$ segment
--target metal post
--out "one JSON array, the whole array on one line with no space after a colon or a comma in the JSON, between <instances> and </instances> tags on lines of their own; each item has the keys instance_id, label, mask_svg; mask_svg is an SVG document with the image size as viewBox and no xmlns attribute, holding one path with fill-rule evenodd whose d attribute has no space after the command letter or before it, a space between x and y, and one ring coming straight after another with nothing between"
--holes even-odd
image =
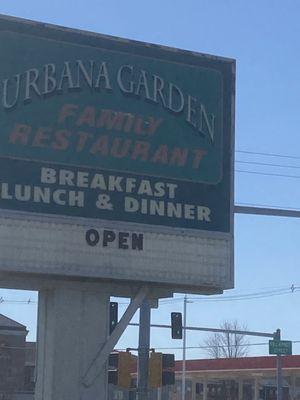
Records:
<instances>
[{"instance_id":1,"label":"metal post","mask_svg":"<svg viewBox=\"0 0 300 400\"><path fill-rule=\"evenodd\" d=\"M150 328L151 308L147 299L143 301L143 302L140 308L140 319L139 338L138 361L138 377L137 394L138 400L148 400L148 382L149 360L150 336Z\"/></svg>"},{"instance_id":2,"label":"metal post","mask_svg":"<svg viewBox=\"0 0 300 400\"><path fill-rule=\"evenodd\" d=\"M281 355L277 354L277 400L282 400L282 360ZM277 329L276 334L276 340L279 341L281 340L281 333L280 329Z\"/></svg>"},{"instance_id":3,"label":"metal post","mask_svg":"<svg viewBox=\"0 0 300 400\"><path fill-rule=\"evenodd\" d=\"M162 400L162 388L160 387L158 388L157 389L157 400Z\"/></svg>"},{"instance_id":4,"label":"metal post","mask_svg":"<svg viewBox=\"0 0 300 400\"><path fill-rule=\"evenodd\" d=\"M259 398L259 378L257 377L255 377L254 390L254 400L258 400Z\"/></svg>"},{"instance_id":5,"label":"metal post","mask_svg":"<svg viewBox=\"0 0 300 400\"><path fill-rule=\"evenodd\" d=\"M183 320L183 352L182 371L182 400L185 400L185 394L186 388L185 390L186 384L186 328L186 315L187 299L187 295L185 295L184 300Z\"/></svg>"},{"instance_id":6,"label":"metal post","mask_svg":"<svg viewBox=\"0 0 300 400\"><path fill-rule=\"evenodd\" d=\"M277 400L282 400L282 360L281 355L277 355Z\"/></svg>"}]
</instances>

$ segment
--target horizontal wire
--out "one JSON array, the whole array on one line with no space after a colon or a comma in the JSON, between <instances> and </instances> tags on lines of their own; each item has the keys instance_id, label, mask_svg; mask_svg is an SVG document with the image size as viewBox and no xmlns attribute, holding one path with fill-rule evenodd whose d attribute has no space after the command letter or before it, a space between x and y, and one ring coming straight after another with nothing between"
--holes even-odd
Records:
<instances>
[{"instance_id":1,"label":"horizontal wire","mask_svg":"<svg viewBox=\"0 0 300 400\"><path fill-rule=\"evenodd\" d=\"M274 173L260 172L256 171L240 170L235 170L235 172L240 173L252 174L257 175L268 176L281 177L288 178L292 178L299 179L300 177L300 175L294 175L282 174Z\"/></svg>"},{"instance_id":2,"label":"horizontal wire","mask_svg":"<svg viewBox=\"0 0 300 400\"><path fill-rule=\"evenodd\" d=\"M38 301L32 300L7 300L3 298L0 298L0 305L4 303L17 304L25 304L30 305L30 304L34 305L38 304Z\"/></svg>"},{"instance_id":3,"label":"horizontal wire","mask_svg":"<svg viewBox=\"0 0 300 400\"><path fill-rule=\"evenodd\" d=\"M196 297L190 297L192 296L187 297L187 300L195 302L200 301L228 301L245 300L249 300L259 298L263 298L276 296L288 294L292 294L296 292L300 291L300 288L299 288L294 285L292 285L292 286L288 288L269 291L261 292L257 292L246 294L240 294L228 296L222 296L218 295L216 298L216 296ZM185 300L182 296L181 301Z\"/></svg>"},{"instance_id":4,"label":"horizontal wire","mask_svg":"<svg viewBox=\"0 0 300 400\"><path fill-rule=\"evenodd\" d=\"M200 301L208 302L222 302L239 301L254 300L272 297L276 296L289 295L293 293L289 292L285 292L287 293L282 293L267 295L256 296L244 298L226 299L227 298L217 299L213 299L205 298ZM199 301L200 300L193 300L195 301Z\"/></svg>"},{"instance_id":5,"label":"horizontal wire","mask_svg":"<svg viewBox=\"0 0 300 400\"><path fill-rule=\"evenodd\" d=\"M252 165L267 166L273 167L286 168L296 169L300 169L300 166L295 166L279 164L268 163L258 162L248 161L236 160L235 163L246 164Z\"/></svg>"},{"instance_id":6,"label":"horizontal wire","mask_svg":"<svg viewBox=\"0 0 300 400\"><path fill-rule=\"evenodd\" d=\"M298 156L283 154L275 153L259 152L240 150L236 150L236 153L254 155L284 158L300 160L300 156ZM270 167L287 168L296 169L300 169L300 166L288 165L255 161L236 160L236 163L253 165L257 165ZM260 171L250 171L240 170L236 169L235 172L240 173L252 174L266 176L271 176L278 177L299 179L300 176L287 174L272 173Z\"/></svg>"},{"instance_id":7,"label":"horizontal wire","mask_svg":"<svg viewBox=\"0 0 300 400\"><path fill-rule=\"evenodd\" d=\"M0 346L0 350L10 349L14 349L28 351L28 350L32 351L36 350L36 346L31 347L11 346ZM268 342L262 342L258 343L249 343L239 344L238 346L233 344L228 346L233 347L239 347L258 346L267 345L270 343ZM203 346L188 346L184 347L188 350L189 349L206 349L218 347L223 347L222 345L218 345L214 346L215 345L208 346L210 345L207 345ZM155 347L155 349L170 349L179 350L183 349L183 346L175 346L173 347ZM124 351L131 346L126 347L128 348L120 349L122 348L114 349L117 351ZM294 344L300 343L300 340L292 340L291 342ZM36 345L36 342L32 342L30 343L35 343Z\"/></svg>"},{"instance_id":8,"label":"horizontal wire","mask_svg":"<svg viewBox=\"0 0 300 400\"><path fill-rule=\"evenodd\" d=\"M289 155L285 154L274 153L260 152L249 151L241 150L237 150L234 152L239 153L246 154L259 155L271 157L287 158L292 159L300 159L300 156Z\"/></svg>"},{"instance_id":9,"label":"horizontal wire","mask_svg":"<svg viewBox=\"0 0 300 400\"><path fill-rule=\"evenodd\" d=\"M265 297L284 294L292 294L296 292L300 291L300 286L294 283L290 286L270 287L264 288L268 290L263 290L242 294L236 294L224 296L220 295L214 296L188 296L186 300L195 301L212 301L237 300L246 298L246 299L258 296L263 296ZM0 305L4 303L17 304L31 304L35 305L38 304L38 301L30 299L18 300L6 299L0 296ZM186 296L182 296L169 299L161 299L159 304L165 304L177 302L182 302ZM128 305L129 301L127 302L119 302L118 305Z\"/></svg>"},{"instance_id":10,"label":"horizontal wire","mask_svg":"<svg viewBox=\"0 0 300 400\"><path fill-rule=\"evenodd\" d=\"M217 302L249 300L259 299L290 294L300 291L299 289L294 289L293 291L289 290L290 291L272 293L266 294L247 295L243 295L230 297L225 296L215 297L210 296L206 297L199 298L191 297L187 297L187 301L198 302ZM29 304L26 300L22 301L18 301L4 300L0 304L10 304L37 305L38 302L31 301ZM174 298L176 299L169 299L166 301L160 299L160 305L166 305L170 304L181 303L184 298L180 299ZM121 305L128 306L130 302L121 302L117 304Z\"/></svg>"},{"instance_id":11,"label":"horizontal wire","mask_svg":"<svg viewBox=\"0 0 300 400\"><path fill-rule=\"evenodd\" d=\"M289 292L289 293L298 288L298 287L293 286L275 289L268 290L262 291L252 292L244 294L237 294L227 295L226 298L246 297L260 295L266 295L279 293L278 294L285 292ZM202 297L200 298L198 296L194 296L194 297L191 296L187 298L189 299L202 299ZM208 296L211 298L220 298L219 294L218 296Z\"/></svg>"},{"instance_id":12,"label":"horizontal wire","mask_svg":"<svg viewBox=\"0 0 300 400\"><path fill-rule=\"evenodd\" d=\"M259 343L247 343L238 345L232 344L227 346L231 347L247 347L262 346L269 345L269 342L261 342ZM211 346L205 345L207 346L186 346L185 349L187 350L206 349L214 348L219 347L225 347L221 345ZM174 346L172 347L155 347L156 350L182 350L184 346ZM294 344L300 343L300 340L293 340L295 341L290 341ZM124 351L127 349L115 349L118 351Z\"/></svg>"}]
</instances>

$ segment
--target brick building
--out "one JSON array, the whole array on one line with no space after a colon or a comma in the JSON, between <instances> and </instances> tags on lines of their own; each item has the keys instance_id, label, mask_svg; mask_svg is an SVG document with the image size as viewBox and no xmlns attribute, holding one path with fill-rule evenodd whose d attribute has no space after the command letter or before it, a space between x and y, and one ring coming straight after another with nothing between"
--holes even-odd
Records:
<instances>
[{"instance_id":1,"label":"brick building","mask_svg":"<svg viewBox=\"0 0 300 400\"><path fill-rule=\"evenodd\" d=\"M20 391L24 389L24 380L25 350L26 337L28 332L25 326L17 322L10 319L0 313L0 394L6 393L5 394L16 391Z\"/></svg>"},{"instance_id":2,"label":"brick building","mask_svg":"<svg viewBox=\"0 0 300 400\"><path fill-rule=\"evenodd\" d=\"M0 315L0 400L9 400L22 399L28 397L27 394L33 391L32 378L32 373L34 369L35 361L35 344L27 343L26 338L28 332L25 326L1 314Z\"/></svg>"},{"instance_id":3,"label":"brick building","mask_svg":"<svg viewBox=\"0 0 300 400\"><path fill-rule=\"evenodd\" d=\"M224 359L214 359L186 360L186 400L276 400L277 396L276 383L276 356L262 356L260 357L251 357ZM290 356L282 356L283 378L283 400L300 400L300 355L294 355ZM168 388L164 388L160 396L161 400L181 400L181 395L182 361L176 361L176 385Z\"/></svg>"},{"instance_id":4,"label":"brick building","mask_svg":"<svg viewBox=\"0 0 300 400\"><path fill-rule=\"evenodd\" d=\"M185 400L277 400L276 379L276 356L263 356L261 357L251 357L224 359L204 359L186 360L186 379ZM300 400L300 355L294 355L290 356L282 356L283 378L283 400ZM175 371L176 383L172 386L166 386L158 390L151 391L150 400L182 400L182 361L178 360L175 364ZM135 389L131 390L122 390L115 387L111 387L109 400L134 400L136 397Z\"/></svg>"}]
</instances>

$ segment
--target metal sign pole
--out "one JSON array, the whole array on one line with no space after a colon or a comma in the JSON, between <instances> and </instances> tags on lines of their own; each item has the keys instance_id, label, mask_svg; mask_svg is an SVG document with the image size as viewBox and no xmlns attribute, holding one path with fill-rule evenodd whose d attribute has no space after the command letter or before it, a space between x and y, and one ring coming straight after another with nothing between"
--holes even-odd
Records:
<instances>
[{"instance_id":1,"label":"metal sign pole","mask_svg":"<svg viewBox=\"0 0 300 400\"><path fill-rule=\"evenodd\" d=\"M139 338L138 361L138 375L137 394L138 400L148 400L148 382L149 360L150 336L150 328L151 308L149 303L147 299L143 301L143 302L140 308L140 321Z\"/></svg>"},{"instance_id":2,"label":"metal sign pole","mask_svg":"<svg viewBox=\"0 0 300 400\"><path fill-rule=\"evenodd\" d=\"M187 299L187 295L185 295L184 300L184 314L183 312L184 319L183 323L184 327L183 332L183 351L182 370L182 400L185 400L186 384L186 317Z\"/></svg>"},{"instance_id":3,"label":"metal sign pole","mask_svg":"<svg viewBox=\"0 0 300 400\"><path fill-rule=\"evenodd\" d=\"M277 353L277 400L282 400L282 360L279 350ZM280 329L277 329L274 336L274 340L277 342L280 342L281 338L281 333Z\"/></svg>"},{"instance_id":4,"label":"metal sign pole","mask_svg":"<svg viewBox=\"0 0 300 400\"><path fill-rule=\"evenodd\" d=\"M282 400L282 359L281 355L277 355L277 400Z\"/></svg>"}]
</instances>

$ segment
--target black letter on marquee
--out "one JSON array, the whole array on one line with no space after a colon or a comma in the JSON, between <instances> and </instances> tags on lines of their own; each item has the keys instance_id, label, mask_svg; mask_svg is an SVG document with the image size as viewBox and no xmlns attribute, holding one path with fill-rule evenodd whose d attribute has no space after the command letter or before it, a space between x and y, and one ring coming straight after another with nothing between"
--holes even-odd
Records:
<instances>
[{"instance_id":1,"label":"black letter on marquee","mask_svg":"<svg viewBox=\"0 0 300 400\"><path fill-rule=\"evenodd\" d=\"M86 241L89 246L94 246L98 244L100 238L99 233L97 230L93 229L89 229L86 233Z\"/></svg>"},{"instance_id":2,"label":"black letter on marquee","mask_svg":"<svg viewBox=\"0 0 300 400\"><path fill-rule=\"evenodd\" d=\"M139 250L143 250L143 234L139 234L133 233L132 236L132 249L135 250L135 249Z\"/></svg>"},{"instance_id":3,"label":"black letter on marquee","mask_svg":"<svg viewBox=\"0 0 300 400\"><path fill-rule=\"evenodd\" d=\"M107 247L109 242L113 242L115 240L116 236L114 232L113 231L105 230L103 232L103 247Z\"/></svg>"},{"instance_id":4,"label":"black letter on marquee","mask_svg":"<svg viewBox=\"0 0 300 400\"><path fill-rule=\"evenodd\" d=\"M127 243L127 240L129 236L129 233L125 232L119 232L119 248L122 249L128 249L129 247Z\"/></svg>"}]
</instances>

